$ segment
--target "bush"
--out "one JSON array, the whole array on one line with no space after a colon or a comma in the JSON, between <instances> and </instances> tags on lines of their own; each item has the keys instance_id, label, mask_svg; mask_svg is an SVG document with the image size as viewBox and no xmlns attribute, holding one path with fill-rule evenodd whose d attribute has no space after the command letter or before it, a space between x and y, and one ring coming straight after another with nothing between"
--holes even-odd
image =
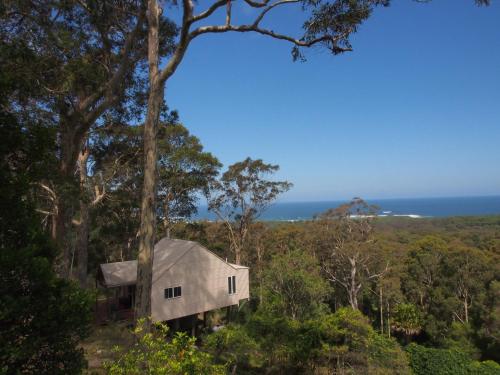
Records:
<instances>
[{"instance_id":1,"label":"bush","mask_svg":"<svg viewBox=\"0 0 500 375\"><path fill-rule=\"evenodd\" d=\"M261 372L295 374L331 373L356 374L410 374L407 356L396 341L383 336L374 331L367 319L360 311L349 308L343 308L332 314L325 314L316 318L300 322L287 317L277 317L271 314L256 312L246 327L231 328L224 332L218 332L208 337L207 343L222 341L227 344L218 346L223 351L227 351L238 358L237 350L247 353L250 341L252 353L260 353L259 355L253 354L253 358L258 358L259 362L254 360L252 369L257 369L256 364L261 365ZM250 337L244 340L237 333L243 332ZM246 368L238 367L238 373L245 373ZM248 345L243 347L242 342Z\"/></svg>"},{"instance_id":2,"label":"bush","mask_svg":"<svg viewBox=\"0 0 500 375\"><path fill-rule=\"evenodd\" d=\"M238 373L258 368L262 365L262 356L259 352L259 347L257 343L253 338L249 336L244 326L234 325L229 325L213 333L206 336L204 346L214 357L217 362L227 364L232 370Z\"/></svg>"},{"instance_id":3,"label":"bush","mask_svg":"<svg viewBox=\"0 0 500 375\"><path fill-rule=\"evenodd\" d=\"M88 334L91 320L91 296L72 283L58 278L54 275L50 260L45 254L47 245L44 241L43 235L35 234L29 239L31 243L22 249L2 249L0 256L0 293L2 300L0 307L0 354L1 370L6 373L67 374L79 373L86 363L82 351L78 346L79 341ZM25 236L30 237L29 231Z\"/></svg>"},{"instance_id":4,"label":"bush","mask_svg":"<svg viewBox=\"0 0 500 375\"><path fill-rule=\"evenodd\" d=\"M25 173L37 169L31 164L29 168L18 160L24 151L19 151L10 159L11 163L5 163L9 150L0 149L0 178L2 182L0 189L0 271L0 374L79 374L86 364L82 349L78 347L79 341L88 334L91 320L91 296L72 283L58 278L51 267L57 251L48 237L43 231L28 194L28 177ZM4 127L0 134L11 141L23 139L23 133ZM20 140L19 149L25 146Z\"/></svg>"},{"instance_id":5,"label":"bush","mask_svg":"<svg viewBox=\"0 0 500 375\"><path fill-rule=\"evenodd\" d=\"M211 356L197 349L195 345L196 339L178 331L171 340L167 340L168 326L164 324L156 324L152 333L143 333L144 321L138 323L134 331L137 340L135 345L127 351L121 354L119 359L110 363L105 363L105 367L109 374L114 375L127 375L154 374L177 375L196 375L200 374L213 375L225 374L226 370L226 366L213 364ZM116 348L117 353L121 351L120 348Z\"/></svg>"},{"instance_id":6,"label":"bush","mask_svg":"<svg viewBox=\"0 0 500 375\"><path fill-rule=\"evenodd\" d=\"M409 374L408 360L405 354L397 342L375 332L365 316L360 311L349 308L342 308L333 314L328 315L321 325L323 348L330 351L330 366L335 362L334 368L338 371L354 371L354 373L379 374L395 373L400 374Z\"/></svg>"},{"instance_id":7,"label":"bush","mask_svg":"<svg viewBox=\"0 0 500 375\"><path fill-rule=\"evenodd\" d=\"M480 362L476 361L472 361L470 357L465 353L454 349L442 349L428 348L415 344L410 344L406 349L410 356L410 365L413 371L417 375L426 375L430 374L437 375L474 375L478 374L491 375L496 375L500 374L500 367L496 362L490 361Z\"/></svg>"},{"instance_id":8,"label":"bush","mask_svg":"<svg viewBox=\"0 0 500 375\"><path fill-rule=\"evenodd\" d=\"M500 365L496 362L489 360L487 361L480 362L478 361L474 361L470 364L469 368L470 374L481 375L496 375L500 374Z\"/></svg>"}]
</instances>

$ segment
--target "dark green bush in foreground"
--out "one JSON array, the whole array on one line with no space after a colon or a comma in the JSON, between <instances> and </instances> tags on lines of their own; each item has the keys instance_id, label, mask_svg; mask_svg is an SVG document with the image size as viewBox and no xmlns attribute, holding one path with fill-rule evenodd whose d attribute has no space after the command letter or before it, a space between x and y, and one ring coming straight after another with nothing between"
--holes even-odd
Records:
<instances>
[{"instance_id":1,"label":"dark green bush in foreground","mask_svg":"<svg viewBox=\"0 0 500 375\"><path fill-rule=\"evenodd\" d=\"M89 294L80 289L70 282L60 279L55 275L52 265L57 252L52 243L42 228L29 193L31 175L42 168L32 160L41 160L43 152L39 152L38 159L27 154L38 150L35 146L40 143L32 140L16 124L13 118L6 115L0 111L0 139L18 152L10 152L8 148L0 147L0 333L0 374L80 374L86 363L82 349L78 347L79 340L87 334L91 317L91 299Z\"/></svg>"},{"instance_id":2,"label":"dark green bush in foreground","mask_svg":"<svg viewBox=\"0 0 500 375\"><path fill-rule=\"evenodd\" d=\"M77 347L79 340L87 335L90 319L90 296L72 283L56 278L53 273L51 264L43 254L43 246L37 238L33 238L33 243L22 249L2 249L0 257L0 293L2 301L0 305L0 373L11 374L21 373L26 374L79 374L86 363L82 350Z\"/></svg>"},{"instance_id":3,"label":"dark green bush in foreground","mask_svg":"<svg viewBox=\"0 0 500 375\"><path fill-rule=\"evenodd\" d=\"M416 375L496 375L500 374L500 366L496 362L490 361L479 362L471 360L467 354L453 349L442 349L428 348L415 344L410 344L406 349L410 358L410 366Z\"/></svg>"}]
</instances>

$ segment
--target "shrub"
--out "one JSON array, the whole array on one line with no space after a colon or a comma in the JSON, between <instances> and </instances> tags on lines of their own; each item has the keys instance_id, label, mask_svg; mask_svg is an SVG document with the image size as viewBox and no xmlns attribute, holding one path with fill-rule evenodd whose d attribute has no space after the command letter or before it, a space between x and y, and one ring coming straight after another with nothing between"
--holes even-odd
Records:
<instances>
[{"instance_id":1,"label":"shrub","mask_svg":"<svg viewBox=\"0 0 500 375\"><path fill-rule=\"evenodd\" d=\"M171 340L167 339L168 330L168 326L164 324L156 324L152 333L144 333L144 321L138 323L134 331L137 340L135 345L127 351L122 353L120 347L115 350L121 354L118 360L109 363L105 363L105 367L109 374L114 375L138 375L147 373L152 374L179 375L186 375L191 374L196 375L201 374L212 375L225 374L226 366L213 364L211 356L207 353L201 351L196 348L195 343L196 339L178 331Z\"/></svg>"},{"instance_id":2,"label":"shrub","mask_svg":"<svg viewBox=\"0 0 500 375\"><path fill-rule=\"evenodd\" d=\"M2 198L0 204L0 283L0 374L79 374L86 364L82 349L78 347L79 341L89 333L91 319L91 296L72 283L58 278L53 271L52 265L57 252L47 235L44 233L29 197L26 170L33 170L21 164L15 168L7 168L4 163L0 168L0 194ZM19 131L15 137L23 138L23 134ZM5 150L0 150L1 158L4 162L3 154ZM0 135L6 136L4 127ZM15 156L24 155L20 150Z\"/></svg>"},{"instance_id":3,"label":"shrub","mask_svg":"<svg viewBox=\"0 0 500 375\"><path fill-rule=\"evenodd\" d=\"M480 362L476 361L472 361L470 357L465 353L454 349L442 349L428 348L415 344L410 344L406 349L410 356L410 365L413 371L417 375L426 375L430 374L437 375L474 375L478 374L491 375L496 375L500 374L500 367L496 362L490 361Z\"/></svg>"}]
</instances>

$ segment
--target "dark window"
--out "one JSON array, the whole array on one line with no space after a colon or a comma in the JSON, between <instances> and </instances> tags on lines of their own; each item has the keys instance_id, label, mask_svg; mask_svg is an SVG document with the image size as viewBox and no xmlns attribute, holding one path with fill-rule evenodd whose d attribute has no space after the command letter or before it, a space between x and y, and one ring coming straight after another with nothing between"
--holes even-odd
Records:
<instances>
[{"instance_id":1,"label":"dark window","mask_svg":"<svg viewBox=\"0 0 500 375\"><path fill-rule=\"evenodd\" d=\"M232 276L228 277L228 288L229 294L233 294L236 293L236 280L235 276Z\"/></svg>"},{"instance_id":2,"label":"dark window","mask_svg":"<svg viewBox=\"0 0 500 375\"><path fill-rule=\"evenodd\" d=\"M175 287L174 290L174 297L180 297L181 295L181 287L179 286L177 287Z\"/></svg>"},{"instance_id":3,"label":"dark window","mask_svg":"<svg viewBox=\"0 0 500 375\"><path fill-rule=\"evenodd\" d=\"M173 292L172 288L167 288L164 290L165 298L168 299L173 297Z\"/></svg>"},{"instance_id":4,"label":"dark window","mask_svg":"<svg viewBox=\"0 0 500 375\"><path fill-rule=\"evenodd\" d=\"M181 286L176 286L178 287L173 287L164 289L164 293L165 299L169 299L174 298L181 297L182 293L181 288Z\"/></svg>"}]
</instances>

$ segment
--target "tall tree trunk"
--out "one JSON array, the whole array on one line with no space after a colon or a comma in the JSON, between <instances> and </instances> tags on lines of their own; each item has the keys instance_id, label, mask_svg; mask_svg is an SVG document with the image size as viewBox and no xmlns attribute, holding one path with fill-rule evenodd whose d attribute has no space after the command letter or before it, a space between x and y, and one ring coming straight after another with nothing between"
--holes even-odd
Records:
<instances>
[{"instance_id":1,"label":"tall tree trunk","mask_svg":"<svg viewBox=\"0 0 500 375\"><path fill-rule=\"evenodd\" d=\"M383 335L384 331L384 327L383 310L383 292L382 287L381 285L379 290L379 294L380 318L380 324L381 332Z\"/></svg>"},{"instance_id":2,"label":"tall tree trunk","mask_svg":"<svg viewBox=\"0 0 500 375\"><path fill-rule=\"evenodd\" d=\"M80 200L80 222L77 233L77 241L76 245L77 247L76 251L77 255L77 274L79 283L81 288L87 288L88 259L88 250L89 228L89 210L88 203Z\"/></svg>"},{"instance_id":3,"label":"tall tree trunk","mask_svg":"<svg viewBox=\"0 0 500 375\"><path fill-rule=\"evenodd\" d=\"M55 214L54 227L51 232L53 238L58 245L60 254L56 260L55 265L56 272L60 277L68 279L70 276L71 250L70 241L70 233L74 210L71 197L73 195L68 193L73 185L76 186L76 182L74 178L78 157L84 136L80 130L81 126L76 126L72 124L61 124L60 141L60 146L61 154L59 164L59 172L61 180L59 183L61 187L58 193L57 209Z\"/></svg>"},{"instance_id":4,"label":"tall tree trunk","mask_svg":"<svg viewBox=\"0 0 500 375\"><path fill-rule=\"evenodd\" d=\"M154 252L156 216L156 187L157 165L157 151L156 136L161 105L163 96L164 84L159 78L158 71L159 60L158 55L159 39L158 30L160 9L156 0L148 0L148 51L149 73L149 91L147 117L144 127L144 179L142 195L140 234L135 307L135 319L146 318L146 332L150 329L151 302L152 274Z\"/></svg>"},{"instance_id":5,"label":"tall tree trunk","mask_svg":"<svg viewBox=\"0 0 500 375\"><path fill-rule=\"evenodd\" d=\"M263 290L262 269L262 249L260 245L260 244L256 246L257 256L257 270L258 274L259 292L259 304L262 305L263 299Z\"/></svg>"},{"instance_id":6,"label":"tall tree trunk","mask_svg":"<svg viewBox=\"0 0 500 375\"><path fill-rule=\"evenodd\" d=\"M55 262L55 270L59 277L68 279L69 277L71 258L70 233L71 224L73 213L72 205L64 197L58 196L58 205L54 222L55 228L52 232L54 239L58 246L59 250L59 254Z\"/></svg>"},{"instance_id":7,"label":"tall tree trunk","mask_svg":"<svg viewBox=\"0 0 500 375\"><path fill-rule=\"evenodd\" d=\"M80 209L80 218L77 233L76 247L77 259L77 275L79 283L82 288L87 288L88 257L89 220L89 205L85 198L81 198L79 203ZM86 189L87 177L87 163L89 155L89 150L85 147L79 155L78 162L80 181L80 193L83 195Z\"/></svg>"},{"instance_id":8,"label":"tall tree trunk","mask_svg":"<svg viewBox=\"0 0 500 375\"><path fill-rule=\"evenodd\" d=\"M169 198L170 192L167 196L165 205L164 206L164 217L163 222L164 230L166 238L170 239L171 237L171 225L169 205Z\"/></svg>"},{"instance_id":9,"label":"tall tree trunk","mask_svg":"<svg viewBox=\"0 0 500 375\"><path fill-rule=\"evenodd\" d=\"M240 265L241 263L241 248L238 246L236 246L235 249L235 264Z\"/></svg>"},{"instance_id":10,"label":"tall tree trunk","mask_svg":"<svg viewBox=\"0 0 500 375\"><path fill-rule=\"evenodd\" d=\"M389 300L387 300L387 326L388 336L390 339L391 335L391 322L390 317L391 319L390 311L390 307Z\"/></svg>"},{"instance_id":11,"label":"tall tree trunk","mask_svg":"<svg viewBox=\"0 0 500 375\"><path fill-rule=\"evenodd\" d=\"M468 291L466 290L464 294L464 304L465 322L468 323L469 321L469 312L468 310L469 306L468 301L469 297L468 295Z\"/></svg>"},{"instance_id":12,"label":"tall tree trunk","mask_svg":"<svg viewBox=\"0 0 500 375\"><path fill-rule=\"evenodd\" d=\"M358 307L357 294L359 289L357 285L356 284L356 279L357 269L356 260L352 258L348 258L351 266L350 284L349 285L348 296L349 302L352 308L356 310L358 309Z\"/></svg>"}]
</instances>

